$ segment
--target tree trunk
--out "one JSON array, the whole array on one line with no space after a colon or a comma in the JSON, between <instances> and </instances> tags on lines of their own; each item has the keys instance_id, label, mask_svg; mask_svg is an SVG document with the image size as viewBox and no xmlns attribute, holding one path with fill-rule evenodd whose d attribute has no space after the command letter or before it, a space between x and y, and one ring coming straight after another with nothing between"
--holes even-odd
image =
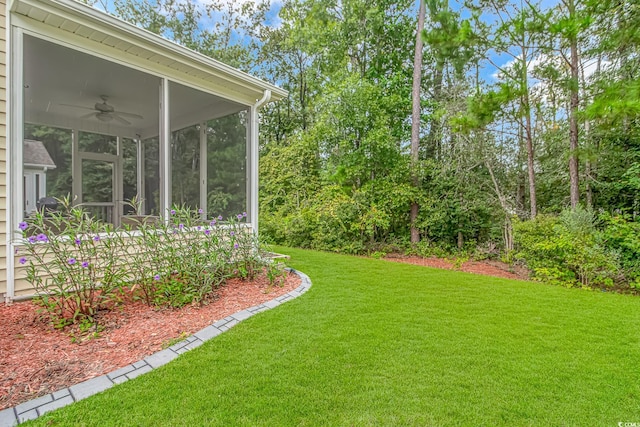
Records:
<instances>
[{"instance_id":1,"label":"tree trunk","mask_svg":"<svg viewBox=\"0 0 640 427\"><path fill-rule=\"evenodd\" d=\"M527 58L527 44L525 32L523 30L520 49L521 48L523 64L522 69L521 84L523 89L521 99L521 107L524 114L524 136L526 144L529 185L530 199L530 211L531 219L535 219L537 215L537 202L534 163L534 152L532 131L531 108L529 96L528 81Z\"/></svg>"},{"instance_id":2,"label":"tree trunk","mask_svg":"<svg viewBox=\"0 0 640 427\"><path fill-rule=\"evenodd\" d=\"M421 34L424 27L425 13L425 7L424 0L419 0L419 13L417 26L413 76L412 99L412 120L411 143L411 159L412 177L413 185L417 188L419 184L417 171L419 156L421 99L420 94L422 74L423 52L423 43ZM418 229L416 224L419 210L418 202L414 200L411 205L410 219L411 225L411 243L418 243L420 238Z\"/></svg>"},{"instance_id":3,"label":"tree trunk","mask_svg":"<svg viewBox=\"0 0 640 427\"><path fill-rule=\"evenodd\" d=\"M587 147L587 157L585 161L585 174L584 178L585 182L585 198L587 209L593 209L593 193L592 184L595 166L592 162L593 152L594 148L592 138L590 133L591 123L590 119L586 119L584 123L584 142ZM581 69L581 74L583 90L582 95L582 102L584 103L588 102L588 96L586 91L587 83L583 66ZM601 69L602 53L599 53L597 58L595 75L599 76Z\"/></svg>"},{"instance_id":4,"label":"tree trunk","mask_svg":"<svg viewBox=\"0 0 640 427\"><path fill-rule=\"evenodd\" d=\"M570 180L570 194L571 208L574 209L579 205L579 186L578 153L578 121L577 114L579 106L579 70L578 55L577 36L573 33L570 39L570 70L571 74L570 99L570 127L569 131L570 135L569 170ZM574 0L568 0L567 5L568 6L569 18L572 23L575 19L575 7Z\"/></svg>"},{"instance_id":5,"label":"tree trunk","mask_svg":"<svg viewBox=\"0 0 640 427\"><path fill-rule=\"evenodd\" d=\"M428 150L427 155L440 160L441 156L440 144L441 146L440 131L441 130L440 119L434 114L429 127L429 132L426 139ZM432 82L433 86L432 93L433 91L433 100L437 103L441 101L442 96L442 92L444 67L444 63L437 63L433 72L433 78Z\"/></svg>"},{"instance_id":6,"label":"tree trunk","mask_svg":"<svg viewBox=\"0 0 640 427\"><path fill-rule=\"evenodd\" d=\"M500 189L499 185L490 162L485 159L485 165L489 173L494 186L494 190L498 198L505 215L505 221L503 229L503 234L505 249L508 254L513 250L513 232L512 223L510 215L511 210L504 194Z\"/></svg>"},{"instance_id":7,"label":"tree trunk","mask_svg":"<svg viewBox=\"0 0 640 427\"><path fill-rule=\"evenodd\" d=\"M524 99L526 115L525 118L525 136L527 151L528 179L529 178L530 208L531 219L535 219L537 215L537 202L535 178L534 163L534 152L531 128L531 118L528 94L524 94Z\"/></svg>"}]
</instances>

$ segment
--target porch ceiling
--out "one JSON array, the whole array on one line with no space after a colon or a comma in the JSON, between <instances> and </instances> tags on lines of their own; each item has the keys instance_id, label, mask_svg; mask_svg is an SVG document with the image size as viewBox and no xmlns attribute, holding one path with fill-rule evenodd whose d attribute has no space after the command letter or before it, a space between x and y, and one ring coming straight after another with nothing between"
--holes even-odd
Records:
<instances>
[{"instance_id":1,"label":"porch ceiling","mask_svg":"<svg viewBox=\"0 0 640 427\"><path fill-rule=\"evenodd\" d=\"M16 23L38 37L54 37L71 46L88 53L98 52L103 59L86 54L78 55L78 51L42 41L35 37L25 37L25 54L28 40L33 53L25 61L25 118L30 121L121 135L152 135L158 123L158 104L153 102L140 103L142 99L157 99L159 77L166 77L176 82L198 88L208 93L200 99L196 96L199 91L193 91L185 100L184 117L194 114L206 107L216 109L217 117L245 108L261 98L265 90L272 91L271 101L286 97L287 92L273 85L176 44L74 0L13 0L10 7ZM108 126L94 118L92 123L80 123L76 120L80 111L60 104L77 105L91 107L100 100L100 95L108 95L110 104L118 110L142 115L145 119L132 121L133 126L119 127L111 121ZM46 89L40 87L37 96L33 87L47 81ZM217 95L219 102L211 107L211 95ZM29 100L29 90L35 94Z\"/></svg>"},{"instance_id":2,"label":"porch ceiling","mask_svg":"<svg viewBox=\"0 0 640 427\"><path fill-rule=\"evenodd\" d=\"M26 122L133 138L138 136L142 138L157 136L159 127L159 78L143 72L34 37L24 35L24 113ZM170 108L172 131L210 119L242 111L246 106L187 87L175 84L172 88ZM122 116L132 124L126 126L114 120L104 122L95 117L94 104L102 102L101 96L108 96L107 102L118 111L140 115L143 119Z\"/></svg>"}]
</instances>

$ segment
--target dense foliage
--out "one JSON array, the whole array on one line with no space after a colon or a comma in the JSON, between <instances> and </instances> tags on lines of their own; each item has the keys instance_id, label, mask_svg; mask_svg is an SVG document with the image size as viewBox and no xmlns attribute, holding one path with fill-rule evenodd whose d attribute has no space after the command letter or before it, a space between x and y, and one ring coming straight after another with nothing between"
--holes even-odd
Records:
<instances>
[{"instance_id":1,"label":"dense foliage","mask_svg":"<svg viewBox=\"0 0 640 427\"><path fill-rule=\"evenodd\" d=\"M261 127L261 234L275 243L353 253L409 249L423 254L461 252L524 261L538 277L591 286L628 286L638 282L638 214L640 210L640 36L640 9L636 3L617 0L563 0L549 7L535 1L513 2L471 0L453 8L444 0L426 0L421 95L421 114L418 162L410 160L411 90L418 5L414 1L364 0L286 0L275 9L266 2L254 2L116 1L113 13L187 46L272 80L289 91L289 98L263 109ZM410 209L415 203L420 208L415 221L421 243L410 245ZM278 10L277 26L271 14Z\"/></svg>"}]
</instances>

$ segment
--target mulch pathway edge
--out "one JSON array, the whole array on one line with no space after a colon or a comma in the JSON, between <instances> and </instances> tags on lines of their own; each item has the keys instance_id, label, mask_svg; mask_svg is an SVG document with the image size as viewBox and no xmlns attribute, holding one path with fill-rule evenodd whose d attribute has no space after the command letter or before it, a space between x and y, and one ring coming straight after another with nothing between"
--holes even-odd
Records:
<instances>
[{"instance_id":1,"label":"mulch pathway edge","mask_svg":"<svg viewBox=\"0 0 640 427\"><path fill-rule=\"evenodd\" d=\"M112 372L28 401L0 411L0 427L15 426L25 421L35 419L49 412L103 391L116 385L134 378L166 364L180 355L201 345L205 342L221 334L242 321L260 312L274 308L301 295L309 290L312 284L310 279L306 274L290 268L286 269L297 276L302 280L300 286L288 293L261 304L244 309L216 322L168 348L159 351L139 361Z\"/></svg>"}]
</instances>

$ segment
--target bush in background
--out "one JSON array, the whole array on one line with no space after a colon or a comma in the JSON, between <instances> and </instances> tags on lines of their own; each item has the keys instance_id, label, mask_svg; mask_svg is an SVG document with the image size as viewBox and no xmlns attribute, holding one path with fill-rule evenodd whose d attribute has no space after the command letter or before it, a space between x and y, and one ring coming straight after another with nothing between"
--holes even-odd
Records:
<instances>
[{"instance_id":1,"label":"bush in background","mask_svg":"<svg viewBox=\"0 0 640 427\"><path fill-rule=\"evenodd\" d=\"M515 258L525 263L532 271L535 278L568 286L577 286L603 288L626 288L633 287L638 275L640 248L640 228L637 222L633 222L622 216L614 217L608 214L597 215L593 212L580 208L573 210L565 210L558 216L539 215L535 220L514 223L514 234L516 247Z\"/></svg>"}]
</instances>

